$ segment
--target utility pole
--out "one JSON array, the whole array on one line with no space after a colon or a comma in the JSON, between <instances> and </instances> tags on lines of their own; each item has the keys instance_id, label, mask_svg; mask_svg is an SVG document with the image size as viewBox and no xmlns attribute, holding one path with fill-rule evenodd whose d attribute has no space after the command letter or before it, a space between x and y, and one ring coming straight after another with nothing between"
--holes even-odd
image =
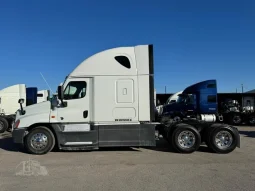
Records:
<instances>
[{"instance_id":1,"label":"utility pole","mask_svg":"<svg viewBox=\"0 0 255 191\"><path fill-rule=\"evenodd\" d=\"M166 93L166 85L165 87L165 95Z\"/></svg>"},{"instance_id":2,"label":"utility pole","mask_svg":"<svg viewBox=\"0 0 255 191\"><path fill-rule=\"evenodd\" d=\"M241 84L242 88L242 108L244 105L243 100L244 102L243 97L243 84Z\"/></svg>"}]
</instances>

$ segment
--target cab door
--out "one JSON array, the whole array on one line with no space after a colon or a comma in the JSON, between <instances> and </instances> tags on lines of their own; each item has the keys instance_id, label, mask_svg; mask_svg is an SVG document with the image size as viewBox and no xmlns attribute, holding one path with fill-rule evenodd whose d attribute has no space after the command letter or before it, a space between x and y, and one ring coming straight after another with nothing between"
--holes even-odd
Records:
<instances>
[{"instance_id":1,"label":"cab door","mask_svg":"<svg viewBox=\"0 0 255 191\"><path fill-rule=\"evenodd\" d=\"M69 79L68 78L66 87L64 89L64 100L62 101L66 102L66 107L60 106L58 109L58 113L57 118L60 123L89 123L91 120L91 113L90 100L91 96L90 95L92 91L91 90L91 78L79 78L77 79Z\"/></svg>"},{"instance_id":2,"label":"cab door","mask_svg":"<svg viewBox=\"0 0 255 191\"><path fill-rule=\"evenodd\" d=\"M64 89L64 102L66 102L65 107L62 106L57 109L58 111L57 117L59 125L61 126L57 131L58 141L59 147L63 148L75 147L79 148L98 149L98 131L97 127L91 124L92 116L91 117L92 111L92 88L92 78L78 78L76 79L68 79L66 85Z\"/></svg>"}]
</instances>

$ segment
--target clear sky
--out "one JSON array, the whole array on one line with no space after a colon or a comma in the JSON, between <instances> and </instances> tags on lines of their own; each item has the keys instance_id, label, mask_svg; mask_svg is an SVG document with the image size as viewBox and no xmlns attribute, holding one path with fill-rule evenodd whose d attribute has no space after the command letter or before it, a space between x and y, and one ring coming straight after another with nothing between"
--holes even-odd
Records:
<instances>
[{"instance_id":1,"label":"clear sky","mask_svg":"<svg viewBox=\"0 0 255 191\"><path fill-rule=\"evenodd\" d=\"M130 0L126 1L110 0L93 1L83 0L27 0L23 1L17 0L0 0L0 89L14 84L25 83L28 87L35 86L41 89L49 89L40 74L42 73L54 91L69 73L82 61L98 51L119 46L126 46L142 44L154 44L155 86L158 92L164 92L166 85L168 93L176 92L196 82L209 79L217 79L219 92L230 92L241 91L241 84L244 83L244 92L255 88L255 0L249 0L157 0Z\"/></svg>"}]
</instances>

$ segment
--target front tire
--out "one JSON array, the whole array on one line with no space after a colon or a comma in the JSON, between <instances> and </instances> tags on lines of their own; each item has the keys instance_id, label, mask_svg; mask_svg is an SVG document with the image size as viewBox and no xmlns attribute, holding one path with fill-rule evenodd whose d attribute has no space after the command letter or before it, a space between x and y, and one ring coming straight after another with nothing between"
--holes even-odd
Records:
<instances>
[{"instance_id":1,"label":"front tire","mask_svg":"<svg viewBox=\"0 0 255 191\"><path fill-rule=\"evenodd\" d=\"M201 136L197 129L189 125L185 124L178 124L175 130L173 131L172 136L172 144L175 150L181 153L191 153L196 151L200 147L201 141Z\"/></svg>"},{"instance_id":2,"label":"front tire","mask_svg":"<svg viewBox=\"0 0 255 191\"><path fill-rule=\"evenodd\" d=\"M5 118L1 117L0 118L0 133L4 133L6 131L8 127L8 122Z\"/></svg>"},{"instance_id":3,"label":"front tire","mask_svg":"<svg viewBox=\"0 0 255 191\"><path fill-rule=\"evenodd\" d=\"M212 132L210 134L208 138L210 147L214 152L222 154L226 154L231 152L236 148L238 143L236 131L230 127L226 126L220 126L215 128L214 128Z\"/></svg>"},{"instance_id":4,"label":"front tire","mask_svg":"<svg viewBox=\"0 0 255 191\"><path fill-rule=\"evenodd\" d=\"M30 154L35 154L40 155L45 154L49 152L54 148L55 144L55 138L52 132L49 128L42 126L38 127L37 127L31 130L25 138L24 142L25 148Z\"/></svg>"}]
</instances>

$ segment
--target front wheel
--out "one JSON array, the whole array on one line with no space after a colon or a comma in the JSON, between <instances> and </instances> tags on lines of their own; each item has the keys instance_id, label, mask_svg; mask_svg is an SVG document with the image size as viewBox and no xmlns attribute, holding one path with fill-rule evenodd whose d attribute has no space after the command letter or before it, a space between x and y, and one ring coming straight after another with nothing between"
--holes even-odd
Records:
<instances>
[{"instance_id":1,"label":"front wheel","mask_svg":"<svg viewBox=\"0 0 255 191\"><path fill-rule=\"evenodd\" d=\"M214 150L216 153L220 153L224 154L232 152L237 146L238 142L238 138L236 133L234 129L226 126L219 126L221 127L216 127L211 133L209 139L208 137L209 141L210 148Z\"/></svg>"},{"instance_id":2,"label":"front wheel","mask_svg":"<svg viewBox=\"0 0 255 191\"><path fill-rule=\"evenodd\" d=\"M4 133L8 128L8 122L5 118L1 117L0 118L0 133Z\"/></svg>"},{"instance_id":3,"label":"front wheel","mask_svg":"<svg viewBox=\"0 0 255 191\"><path fill-rule=\"evenodd\" d=\"M51 130L46 127L40 126L41 127L37 127L31 130L25 138L25 147L28 152L32 154L36 154L40 155L45 154L51 151L55 145L55 138Z\"/></svg>"},{"instance_id":4,"label":"front wheel","mask_svg":"<svg viewBox=\"0 0 255 191\"><path fill-rule=\"evenodd\" d=\"M179 124L174 131L172 135L172 144L175 150L181 153L191 153L195 151L200 147L201 141L201 137L199 132L198 131L198 130L191 126L186 124Z\"/></svg>"}]
</instances>

